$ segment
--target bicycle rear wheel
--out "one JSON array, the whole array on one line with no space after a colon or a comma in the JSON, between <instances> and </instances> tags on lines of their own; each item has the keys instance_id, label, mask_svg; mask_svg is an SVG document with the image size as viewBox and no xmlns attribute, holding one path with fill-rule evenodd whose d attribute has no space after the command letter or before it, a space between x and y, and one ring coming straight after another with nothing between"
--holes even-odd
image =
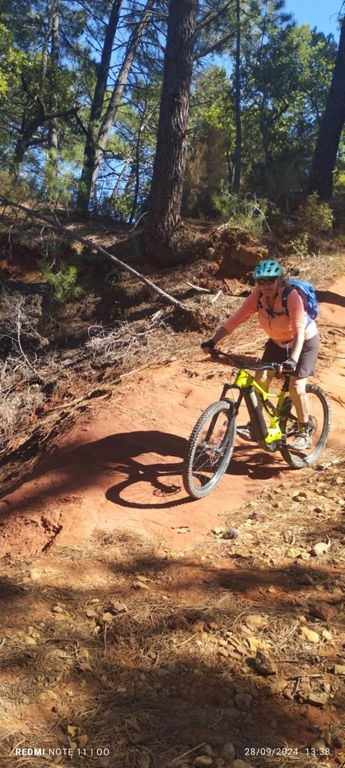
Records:
<instances>
[{"instance_id":1,"label":"bicycle rear wheel","mask_svg":"<svg viewBox=\"0 0 345 768\"><path fill-rule=\"evenodd\" d=\"M284 403L284 415L280 422L285 442L281 449L281 453L285 461L292 467L296 469L301 469L313 463L318 457L324 448L327 441L330 428L330 404L328 398L321 388L316 385L308 384L306 390L308 396L309 412L309 422L308 433L311 440L311 447L307 450L302 451L294 449L292 444L294 439L298 436L298 419L291 398L287 398Z\"/></svg>"},{"instance_id":2,"label":"bicycle rear wheel","mask_svg":"<svg viewBox=\"0 0 345 768\"><path fill-rule=\"evenodd\" d=\"M199 499L207 495L214 489L225 472L230 461L233 449L236 431L236 421L233 404L225 400L221 400L209 406L199 419L192 432L188 446L184 466L183 478L184 486L188 494L194 498Z\"/></svg>"}]
</instances>

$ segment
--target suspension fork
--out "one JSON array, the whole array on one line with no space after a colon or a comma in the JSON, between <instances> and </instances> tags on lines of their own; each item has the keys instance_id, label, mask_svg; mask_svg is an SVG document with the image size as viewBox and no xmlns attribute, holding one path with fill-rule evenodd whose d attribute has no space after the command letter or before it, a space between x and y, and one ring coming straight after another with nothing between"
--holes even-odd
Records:
<instances>
[{"instance_id":1,"label":"suspension fork","mask_svg":"<svg viewBox=\"0 0 345 768\"><path fill-rule=\"evenodd\" d=\"M235 385L224 384L222 392L220 397L220 401L223 400L230 403L232 407L232 415L237 416L240 404L243 398L243 392L242 388L234 384ZM239 396L236 402L226 397L227 393L232 389L237 389L239 392ZM216 424L217 415L215 415L212 420L206 434L206 440L209 440L214 428L215 422Z\"/></svg>"}]
</instances>

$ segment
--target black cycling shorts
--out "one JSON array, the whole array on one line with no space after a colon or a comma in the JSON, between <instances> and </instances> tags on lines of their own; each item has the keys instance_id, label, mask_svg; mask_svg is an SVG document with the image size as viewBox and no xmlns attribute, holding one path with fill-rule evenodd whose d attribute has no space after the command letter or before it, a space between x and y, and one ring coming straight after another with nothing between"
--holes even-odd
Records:
<instances>
[{"instance_id":1,"label":"black cycling shorts","mask_svg":"<svg viewBox=\"0 0 345 768\"><path fill-rule=\"evenodd\" d=\"M296 369L293 373L294 376L299 379L306 378L315 374L316 364L320 346L318 333L310 339L304 342L298 363ZM279 346L271 339L269 339L265 346L262 362L271 362L282 363L291 356L291 350Z\"/></svg>"}]
</instances>

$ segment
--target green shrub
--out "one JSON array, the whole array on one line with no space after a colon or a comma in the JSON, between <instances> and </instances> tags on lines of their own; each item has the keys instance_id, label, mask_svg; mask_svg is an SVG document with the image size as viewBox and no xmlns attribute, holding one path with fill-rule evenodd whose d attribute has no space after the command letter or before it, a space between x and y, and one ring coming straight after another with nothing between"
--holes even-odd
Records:
<instances>
[{"instance_id":1,"label":"green shrub","mask_svg":"<svg viewBox=\"0 0 345 768\"><path fill-rule=\"evenodd\" d=\"M331 232L333 225L333 213L328 203L320 201L316 192L307 197L299 212L299 223L302 230L310 235Z\"/></svg>"},{"instance_id":2,"label":"green shrub","mask_svg":"<svg viewBox=\"0 0 345 768\"><path fill-rule=\"evenodd\" d=\"M224 190L212 196L212 203L215 210L222 218L227 219L228 223L255 238L262 236L265 227L268 227L266 216L270 203L265 199L258 199L254 196L241 197L240 195L232 194Z\"/></svg>"},{"instance_id":3,"label":"green shrub","mask_svg":"<svg viewBox=\"0 0 345 768\"><path fill-rule=\"evenodd\" d=\"M291 241L291 245L292 249L296 255L302 258L306 258L308 256L310 245L310 237L305 231L301 236Z\"/></svg>"},{"instance_id":4,"label":"green shrub","mask_svg":"<svg viewBox=\"0 0 345 768\"><path fill-rule=\"evenodd\" d=\"M40 266L45 277L48 283L52 287L56 300L62 303L69 302L81 298L85 293L85 289L79 282L78 268L74 265L61 262L60 268L56 271L53 271L45 262L41 261Z\"/></svg>"}]
</instances>

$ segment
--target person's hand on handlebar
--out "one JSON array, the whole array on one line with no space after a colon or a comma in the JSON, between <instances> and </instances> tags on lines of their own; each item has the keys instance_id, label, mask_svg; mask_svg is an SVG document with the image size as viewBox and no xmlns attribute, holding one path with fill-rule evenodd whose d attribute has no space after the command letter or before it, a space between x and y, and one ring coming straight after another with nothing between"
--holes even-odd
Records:
<instances>
[{"instance_id":1,"label":"person's hand on handlebar","mask_svg":"<svg viewBox=\"0 0 345 768\"><path fill-rule=\"evenodd\" d=\"M294 358L290 357L280 366L280 372L285 373L293 373L296 369L297 365L297 361Z\"/></svg>"}]
</instances>

